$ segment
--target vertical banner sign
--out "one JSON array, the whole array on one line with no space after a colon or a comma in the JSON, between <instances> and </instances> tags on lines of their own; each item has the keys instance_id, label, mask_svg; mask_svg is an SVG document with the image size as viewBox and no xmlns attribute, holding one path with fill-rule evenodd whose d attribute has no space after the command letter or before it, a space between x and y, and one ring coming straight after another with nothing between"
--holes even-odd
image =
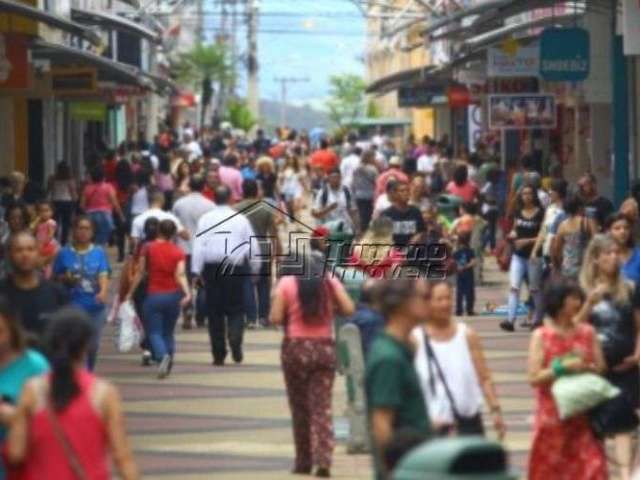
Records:
<instances>
[{"instance_id":1,"label":"vertical banner sign","mask_svg":"<svg viewBox=\"0 0 640 480\"><path fill-rule=\"evenodd\" d=\"M482 105L470 105L467 110L468 116L468 144L470 150L475 150L475 145L481 140L482 136Z\"/></svg>"},{"instance_id":2,"label":"vertical banner sign","mask_svg":"<svg viewBox=\"0 0 640 480\"><path fill-rule=\"evenodd\" d=\"M572 82L583 81L588 78L590 70L590 36L587 30L577 27L573 28L548 28L543 31L540 42L540 74L543 79L549 81L565 81Z\"/></svg>"},{"instance_id":3,"label":"vertical banner sign","mask_svg":"<svg viewBox=\"0 0 640 480\"><path fill-rule=\"evenodd\" d=\"M640 55L640 0L623 0L623 50L625 55Z\"/></svg>"},{"instance_id":4,"label":"vertical banner sign","mask_svg":"<svg viewBox=\"0 0 640 480\"><path fill-rule=\"evenodd\" d=\"M4 34L0 33L0 89L24 89L28 87L28 65L27 42L27 37L20 34Z\"/></svg>"}]
</instances>

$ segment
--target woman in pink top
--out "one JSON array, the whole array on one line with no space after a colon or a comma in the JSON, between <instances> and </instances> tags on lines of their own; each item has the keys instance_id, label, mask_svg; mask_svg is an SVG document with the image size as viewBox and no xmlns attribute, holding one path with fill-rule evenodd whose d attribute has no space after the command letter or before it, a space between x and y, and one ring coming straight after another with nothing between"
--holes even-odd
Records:
<instances>
[{"instance_id":1,"label":"woman in pink top","mask_svg":"<svg viewBox=\"0 0 640 480\"><path fill-rule=\"evenodd\" d=\"M8 437L6 452L9 463L20 469L20 479L25 480L53 479L58 480L108 480L112 477L109 465L112 458L123 480L135 480L139 477L125 430L121 402L115 387L105 381L94 376L84 368L86 355L93 335L93 328L85 313L73 307L66 307L53 316L47 334L47 346L51 355L52 373L32 380L24 388Z\"/></svg>"},{"instance_id":2,"label":"woman in pink top","mask_svg":"<svg viewBox=\"0 0 640 480\"><path fill-rule=\"evenodd\" d=\"M446 188L447 193L460 197L464 203L474 203L477 199L479 192L477 185L472 181L468 179L468 169L466 165L458 165L455 169L452 176L453 180L449 182Z\"/></svg>"},{"instance_id":3,"label":"woman in pink top","mask_svg":"<svg viewBox=\"0 0 640 480\"><path fill-rule=\"evenodd\" d=\"M91 219L94 223L95 229L94 243L98 245L103 246L108 243L114 227L113 216L113 210L117 213L120 219L124 222L124 216L121 209L113 186L105 181L104 172L101 166L95 166L90 173L91 182L86 185L83 191L80 202L80 206Z\"/></svg>"},{"instance_id":4,"label":"woman in pink top","mask_svg":"<svg viewBox=\"0 0 640 480\"><path fill-rule=\"evenodd\" d=\"M292 417L296 456L293 474L310 474L313 466L317 466L316 477L329 477L334 443L331 408L332 390L336 367L336 353L333 335L334 310L347 317L354 313L354 305L342 285L337 279L324 276L324 263L314 257L308 257L309 272L308 276L285 276L280 279L276 288L270 316L273 325L284 325L285 333L281 351L281 360Z\"/></svg>"}]
</instances>

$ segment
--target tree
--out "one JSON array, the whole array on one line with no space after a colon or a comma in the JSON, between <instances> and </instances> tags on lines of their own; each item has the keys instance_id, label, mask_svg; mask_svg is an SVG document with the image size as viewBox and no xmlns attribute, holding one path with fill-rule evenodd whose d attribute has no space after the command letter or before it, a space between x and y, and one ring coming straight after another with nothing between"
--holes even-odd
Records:
<instances>
[{"instance_id":1,"label":"tree","mask_svg":"<svg viewBox=\"0 0 640 480\"><path fill-rule=\"evenodd\" d=\"M238 99L231 99L227 106L227 113L226 120L231 123L234 128L237 128L247 132L257 123L257 119L253 115L245 101Z\"/></svg>"},{"instance_id":2,"label":"tree","mask_svg":"<svg viewBox=\"0 0 640 480\"><path fill-rule=\"evenodd\" d=\"M365 108L365 93L366 85L364 81L360 76L351 74L344 74L330 77L331 88L330 93L331 97L327 102L330 120L340 129L344 129L352 126L357 118L362 115Z\"/></svg>"},{"instance_id":3,"label":"tree","mask_svg":"<svg viewBox=\"0 0 640 480\"><path fill-rule=\"evenodd\" d=\"M177 62L174 66L174 74L178 82L199 88L201 93L201 125L204 125L211 99L216 91L220 93L233 79L235 74L228 50L223 44L213 44L207 45L200 43L194 46L191 51L181 54Z\"/></svg>"}]
</instances>

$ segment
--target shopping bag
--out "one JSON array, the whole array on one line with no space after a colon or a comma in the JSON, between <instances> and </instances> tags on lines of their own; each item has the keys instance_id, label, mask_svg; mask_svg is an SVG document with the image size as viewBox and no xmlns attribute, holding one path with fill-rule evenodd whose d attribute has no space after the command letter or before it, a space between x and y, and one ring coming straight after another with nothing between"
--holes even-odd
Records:
<instances>
[{"instance_id":1,"label":"shopping bag","mask_svg":"<svg viewBox=\"0 0 640 480\"><path fill-rule=\"evenodd\" d=\"M123 353L128 352L133 348L140 343L143 334L143 330L140 322L137 316L133 305L131 301L126 301L118 308L118 329L116 337L116 347L119 352Z\"/></svg>"}]
</instances>

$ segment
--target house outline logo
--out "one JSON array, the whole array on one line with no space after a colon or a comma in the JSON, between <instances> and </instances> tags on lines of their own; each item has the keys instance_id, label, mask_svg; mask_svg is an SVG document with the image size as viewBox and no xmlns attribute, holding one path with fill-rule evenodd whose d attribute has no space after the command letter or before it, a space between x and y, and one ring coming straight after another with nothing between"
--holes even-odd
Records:
<instances>
[{"instance_id":1,"label":"house outline logo","mask_svg":"<svg viewBox=\"0 0 640 480\"><path fill-rule=\"evenodd\" d=\"M229 252L228 239L225 239L225 258L219 267L225 275L234 266L228 261L230 254L249 244L249 260L260 260L262 264L269 266L266 271L261 270L258 276L271 276L272 259L281 260L276 262L277 273L285 264L289 275L303 275L307 272L305 259L309 240L312 238L315 228L308 225L279 207L264 199L259 199L217 223L197 233L194 238L198 238L211 232L240 215L244 215L250 223L251 214L262 208L267 208L276 215L281 215L291 221L300 228L288 231L287 247L282 249L283 253L278 254L272 250L274 235L255 235L236 246ZM215 231L214 234L221 235L228 235L232 233L229 229L224 231ZM244 272L232 272L237 276L249 276L253 274ZM269 246L268 251L264 251L260 248L255 249L256 243L260 246Z\"/></svg>"}]
</instances>

